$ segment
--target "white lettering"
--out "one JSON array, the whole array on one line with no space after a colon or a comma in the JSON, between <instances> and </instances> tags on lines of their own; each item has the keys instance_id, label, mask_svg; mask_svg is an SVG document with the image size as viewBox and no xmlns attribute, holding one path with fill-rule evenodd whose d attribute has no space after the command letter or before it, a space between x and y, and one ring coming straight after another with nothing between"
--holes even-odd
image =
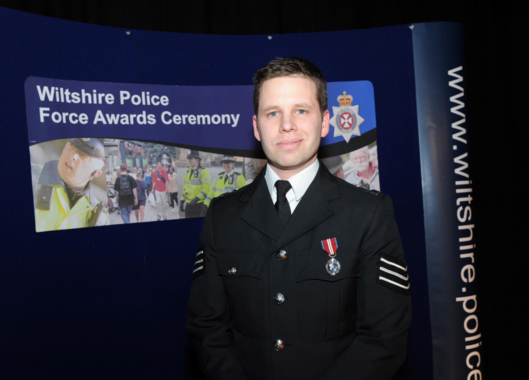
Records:
<instances>
[{"instance_id":1,"label":"white lettering","mask_svg":"<svg viewBox=\"0 0 529 380\"><path fill-rule=\"evenodd\" d=\"M41 107L39 108L40 122L42 123L44 122L44 118L47 117L49 117L49 114L50 108L45 107Z\"/></svg>"},{"instance_id":2,"label":"white lettering","mask_svg":"<svg viewBox=\"0 0 529 380\"><path fill-rule=\"evenodd\" d=\"M463 302L462 306L465 312L471 314L469 313L474 313L477 309L477 300L476 295L471 295L473 296L460 297L456 298L457 303L458 302ZM466 303L470 301L473 301L473 307L471 308L468 307Z\"/></svg>"},{"instance_id":3,"label":"white lettering","mask_svg":"<svg viewBox=\"0 0 529 380\"><path fill-rule=\"evenodd\" d=\"M461 272L461 276L462 280L466 283L470 283L474 281L475 277L475 269L473 265L469 264L467 264L462 268Z\"/></svg>"},{"instance_id":4,"label":"white lettering","mask_svg":"<svg viewBox=\"0 0 529 380\"><path fill-rule=\"evenodd\" d=\"M232 127L236 127L237 126L240 115L241 114L233 115L232 113L231 117L233 122Z\"/></svg>"},{"instance_id":5,"label":"white lettering","mask_svg":"<svg viewBox=\"0 0 529 380\"><path fill-rule=\"evenodd\" d=\"M130 99L130 93L127 91L120 91L120 104L122 105L126 102L124 101Z\"/></svg>"}]
</instances>

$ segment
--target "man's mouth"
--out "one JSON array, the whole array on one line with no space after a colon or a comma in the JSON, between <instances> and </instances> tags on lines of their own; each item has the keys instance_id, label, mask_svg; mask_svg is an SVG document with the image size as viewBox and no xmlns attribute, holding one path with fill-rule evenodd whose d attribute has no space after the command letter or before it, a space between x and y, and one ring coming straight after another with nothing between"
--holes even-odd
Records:
<instances>
[{"instance_id":1,"label":"man's mouth","mask_svg":"<svg viewBox=\"0 0 529 380\"><path fill-rule=\"evenodd\" d=\"M303 141L300 139L295 139L291 140L285 140L278 143L277 145L281 147L287 148L294 147L300 144Z\"/></svg>"},{"instance_id":2,"label":"man's mouth","mask_svg":"<svg viewBox=\"0 0 529 380\"><path fill-rule=\"evenodd\" d=\"M65 166L67 166L67 167L70 171L74 169L69 165L67 165L69 164L65 162Z\"/></svg>"}]
</instances>

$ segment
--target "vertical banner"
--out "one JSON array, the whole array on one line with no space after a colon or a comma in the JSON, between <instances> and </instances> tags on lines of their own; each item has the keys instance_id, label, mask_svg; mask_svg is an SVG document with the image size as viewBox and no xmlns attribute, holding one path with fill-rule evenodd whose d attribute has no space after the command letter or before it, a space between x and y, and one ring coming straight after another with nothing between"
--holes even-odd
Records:
<instances>
[{"instance_id":1,"label":"vertical banner","mask_svg":"<svg viewBox=\"0 0 529 380\"><path fill-rule=\"evenodd\" d=\"M454 379L482 379L481 341L474 249L474 233L475 223L472 215L472 182L469 167L467 129L465 103L465 81L462 36L462 26L458 24L417 24L412 31L413 39L420 156L422 180L427 262L435 380Z\"/></svg>"}]
</instances>

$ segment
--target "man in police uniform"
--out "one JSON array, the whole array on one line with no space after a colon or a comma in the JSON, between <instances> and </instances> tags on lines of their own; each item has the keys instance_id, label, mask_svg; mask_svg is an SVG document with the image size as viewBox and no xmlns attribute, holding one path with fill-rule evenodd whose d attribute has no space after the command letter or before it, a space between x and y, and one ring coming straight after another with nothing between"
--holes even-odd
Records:
<instances>
[{"instance_id":1,"label":"man in police uniform","mask_svg":"<svg viewBox=\"0 0 529 380\"><path fill-rule=\"evenodd\" d=\"M319 69L308 61L297 58L282 58L271 62L258 71L254 78L254 135L262 144L269 163L252 183L237 191L214 199L208 209L193 270L193 281L188 310L187 326L193 337L202 369L209 379L277 379L374 380L391 379L404 360L411 310L407 269L390 198L379 193L358 188L332 175L316 158L321 138L327 135L329 128L326 83Z\"/></svg>"},{"instance_id":2,"label":"man in police uniform","mask_svg":"<svg viewBox=\"0 0 529 380\"><path fill-rule=\"evenodd\" d=\"M183 192L180 207L181 212L185 210L185 218L190 218L205 216L205 208L204 203L211 187L209 171L201 166L201 159L198 151L194 150L190 150L187 157L189 164L187 171L184 177Z\"/></svg>"},{"instance_id":3,"label":"man in police uniform","mask_svg":"<svg viewBox=\"0 0 529 380\"><path fill-rule=\"evenodd\" d=\"M59 160L46 162L41 171L38 182L35 213L36 227L37 232L75 228L109 224L108 212L101 202L96 199L93 193L92 184L93 179L100 176L105 162L104 145L102 141L96 138L70 138L64 147Z\"/></svg>"},{"instance_id":4,"label":"man in police uniform","mask_svg":"<svg viewBox=\"0 0 529 380\"><path fill-rule=\"evenodd\" d=\"M242 174L234 171L235 163L235 158L232 156L224 156L221 161L224 171L219 174L214 181L204 203L205 207L209 207L211 200L225 193L229 193L238 190L246 185L246 180Z\"/></svg>"}]
</instances>

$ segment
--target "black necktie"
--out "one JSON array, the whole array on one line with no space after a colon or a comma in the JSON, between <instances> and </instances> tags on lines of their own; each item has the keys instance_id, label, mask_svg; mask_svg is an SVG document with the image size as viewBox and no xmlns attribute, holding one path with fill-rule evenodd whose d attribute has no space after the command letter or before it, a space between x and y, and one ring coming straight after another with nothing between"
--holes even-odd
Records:
<instances>
[{"instance_id":1,"label":"black necktie","mask_svg":"<svg viewBox=\"0 0 529 380\"><path fill-rule=\"evenodd\" d=\"M277 200L275 206L276 209L283 225L284 226L287 222L291 215L291 210L288 201L286 197L287 192L291 189L291 185L288 181L278 180L275 184L277 191Z\"/></svg>"}]
</instances>

